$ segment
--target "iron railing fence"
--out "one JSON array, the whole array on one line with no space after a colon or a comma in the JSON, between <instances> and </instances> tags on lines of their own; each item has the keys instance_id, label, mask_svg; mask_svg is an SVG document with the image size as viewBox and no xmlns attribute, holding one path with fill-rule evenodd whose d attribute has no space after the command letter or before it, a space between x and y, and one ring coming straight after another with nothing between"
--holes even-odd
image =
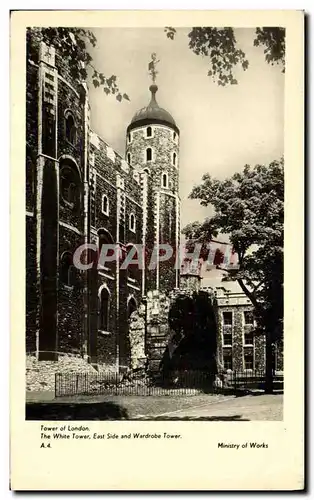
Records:
<instances>
[{"instance_id":1,"label":"iron railing fence","mask_svg":"<svg viewBox=\"0 0 314 500\"><path fill-rule=\"evenodd\" d=\"M193 395L203 393L217 393L234 392L248 389L265 389L265 371L234 371L219 373L215 376L203 371L174 371L166 373L137 374L126 374L105 372L89 373L55 373L55 397L83 395L105 395L112 396L116 395L127 396L166 396ZM283 389L283 374L274 374L274 389Z\"/></svg>"}]
</instances>

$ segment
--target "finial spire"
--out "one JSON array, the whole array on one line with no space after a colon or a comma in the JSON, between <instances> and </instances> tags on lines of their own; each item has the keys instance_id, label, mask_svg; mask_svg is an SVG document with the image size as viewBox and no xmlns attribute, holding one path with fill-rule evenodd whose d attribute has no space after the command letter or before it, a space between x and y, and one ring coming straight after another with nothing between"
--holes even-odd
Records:
<instances>
[{"instance_id":1,"label":"finial spire","mask_svg":"<svg viewBox=\"0 0 314 500\"><path fill-rule=\"evenodd\" d=\"M157 75L158 73L156 69L156 65L161 61L159 60L157 60L157 55L156 53L152 53L151 55L151 59L152 59L149 64L148 67L149 72L152 79L153 84L155 84Z\"/></svg>"}]
</instances>

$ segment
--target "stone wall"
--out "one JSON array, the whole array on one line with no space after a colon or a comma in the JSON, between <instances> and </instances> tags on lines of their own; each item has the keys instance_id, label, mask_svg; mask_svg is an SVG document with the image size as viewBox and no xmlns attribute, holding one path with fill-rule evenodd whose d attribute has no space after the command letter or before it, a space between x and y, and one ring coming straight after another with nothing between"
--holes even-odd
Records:
<instances>
[{"instance_id":1,"label":"stone wall","mask_svg":"<svg viewBox=\"0 0 314 500\"><path fill-rule=\"evenodd\" d=\"M65 355L59 355L58 361L42 361L38 362L35 356L31 354L26 356L26 391L55 391L55 373L97 373L97 371L114 372L116 371L116 366L108 364L99 364L96 371L91 364L87 363L82 357L67 354Z\"/></svg>"},{"instance_id":2,"label":"stone wall","mask_svg":"<svg viewBox=\"0 0 314 500\"><path fill-rule=\"evenodd\" d=\"M253 345L248 346L244 346L244 312L253 310L252 305L222 305L217 308L218 344L218 359L220 364L224 367L224 354L229 355L232 359L232 369L238 371L243 371L245 367L244 359L245 353L252 354L254 361L253 367L257 370L264 370L265 366L265 338L260 336L253 338ZM223 322L223 312L228 312L232 313L232 325L225 330L232 334L232 345L223 345L223 331L224 327Z\"/></svg>"},{"instance_id":3,"label":"stone wall","mask_svg":"<svg viewBox=\"0 0 314 500\"><path fill-rule=\"evenodd\" d=\"M42 226L43 215L41 209L43 201L46 207L52 203L56 207L57 225L47 247L56 247L55 256L57 263L54 279L57 325L54 332L55 344L51 349L55 350L55 354L64 352L84 355L93 353L93 361L119 364L119 348L123 349L127 339L128 322L127 311L128 299L132 294L139 303L142 286L142 278L140 270L130 276L126 271L117 274L116 263L108 263L106 269L99 270L96 279L88 277L86 272L75 270L70 286L60 282L59 262L66 251L72 255L80 245L87 241L98 244L98 229L104 229L110 233L113 242L119 242L124 249L127 243L142 243L142 203L140 177L126 161L106 143L90 130L89 119L88 96L86 102L84 83L73 80L68 61L62 59L54 48L41 45L40 29L34 29L27 42L27 63L26 122L27 144L26 167L26 206L27 214L26 237L26 289L26 347L28 352L36 351L36 339L40 338L40 324L42 312L42 304L48 297L42 297L40 284L44 279L40 263L46 247L39 230ZM46 195L42 201L43 179L46 165L44 157L35 163L38 155L38 142L44 150L39 151L56 158L53 167L59 181L56 200L52 200ZM77 171L77 186L79 194L78 210L66 202L61 191L62 168L66 165ZM104 285L110 293L109 332L98 332L99 306L99 292ZM66 133L66 118L69 112L73 117L75 125L75 139L70 142ZM108 195L109 207L108 216L102 209L103 195ZM135 215L135 230L130 230L130 213ZM45 119L48 108L50 116L49 127ZM44 219L50 224L49 209ZM38 123L39 110L44 119ZM93 284L94 290L88 289Z\"/></svg>"},{"instance_id":4,"label":"stone wall","mask_svg":"<svg viewBox=\"0 0 314 500\"><path fill-rule=\"evenodd\" d=\"M131 354L131 368L134 369L143 368L146 363L145 340L145 334L146 330L145 326L146 316L146 307L144 303L143 303L138 307L137 311L133 312L130 317L129 328L129 334Z\"/></svg>"},{"instance_id":5,"label":"stone wall","mask_svg":"<svg viewBox=\"0 0 314 500\"><path fill-rule=\"evenodd\" d=\"M149 285L146 289L157 289L169 292L178 285L178 273L174 267L177 246L179 242L180 212L179 207L179 138L178 133L174 133L173 128L152 123L151 128L152 133L151 137L147 137L147 126L141 126L134 129L130 132L126 147L126 157L130 156L131 165L140 172L147 171L147 190L149 194L144 201L144 216L147 220L145 240L148 251L152 251L153 243L170 244L173 250L173 257L159 264L159 273L154 270L147 270L146 276ZM149 147L152 151L152 159L147 161L146 152ZM173 154L177 156L174 164L173 160Z\"/></svg>"},{"instance_id":6,"label":"stone wall","mask_svg":"<svg viewBox=\"0 0 314 500\"><path fill-rule=\"evenodd\" d=\"M170 356L182 339L182 332L177 332L172 329L169 324L169 312L172 306L179 297L192 297L194 291L189 289L184 290L174 290L169 294L164 293L156 290L148 292L145 302L142 303L138 310L132 314L130 323L129 332L132 356L132 367L136 368L143 365L147 359L147 366L151 369L155 370L160 368L162 360L166 359L169 353L169 347L171 351Z\"/></svg>"}]
</instances>

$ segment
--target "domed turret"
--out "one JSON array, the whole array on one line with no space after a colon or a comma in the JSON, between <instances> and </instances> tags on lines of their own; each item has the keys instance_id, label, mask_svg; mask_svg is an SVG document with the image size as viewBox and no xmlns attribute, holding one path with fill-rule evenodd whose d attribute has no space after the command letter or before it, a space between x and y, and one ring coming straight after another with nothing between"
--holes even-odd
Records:
<instances>
[{"instance_id":1,"label":"domed turret","mask_svg":"<svg viewBox=\"0 0 314 500\"><path fill-rule=\"evenodd\" d=\"M169 112L159 106L156 99L156 94L158 90L158 86L156 84L152 84L149 88L151 92L151 99L149 105L138 110L133 117L129 126L128 127L127 132L130 132L132 129L149 124L157 124L169 126L174 129L177 133L179 132L174 119Z\"/></svg>"},{"instance_id":2,"label":"domed turret","mask_svg":"<svg viewBox=\"0 0 314 500\"><path fill-rule=\"evenodd\" d=\"M168 245L173 251L167 260L161 258L158 252L156 267L144 269L143 290L152 290L168 291L179 287L179 269L175 265L177 248L180 240L180 208L179 185L179 147L180 133L174 119L169 112L159 106L156 99L157 86L154 81L150 87L151 97L150 103L136 113L127 129L126 140L126 160L140 175L140 180L142 188L142 197L140 201L143 208L143 240L148 262L160 245Z\"/></svg>"}]
</instances>

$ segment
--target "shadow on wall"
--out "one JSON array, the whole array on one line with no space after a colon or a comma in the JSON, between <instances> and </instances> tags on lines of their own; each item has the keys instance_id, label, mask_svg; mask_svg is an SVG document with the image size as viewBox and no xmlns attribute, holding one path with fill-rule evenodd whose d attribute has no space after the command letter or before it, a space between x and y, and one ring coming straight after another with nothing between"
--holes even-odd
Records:
<instances>
[{"instance_id":1,"label":"shadow on wall","mask_svg":"<svg viewBox=\"0 0 314 500\"><path fill-rule=\"evenodd\" d=\"M161 367L163 372L174 370L201 370L206 372L212 374L213 378L217 372L216 360L217 340L217 328L214 310L211 298L206 292L194 292L192 296L179 295L171 307L169 313L169 326L173 333L169 344L163 356L161 363Z\"/></svg>"}]
</instances>

